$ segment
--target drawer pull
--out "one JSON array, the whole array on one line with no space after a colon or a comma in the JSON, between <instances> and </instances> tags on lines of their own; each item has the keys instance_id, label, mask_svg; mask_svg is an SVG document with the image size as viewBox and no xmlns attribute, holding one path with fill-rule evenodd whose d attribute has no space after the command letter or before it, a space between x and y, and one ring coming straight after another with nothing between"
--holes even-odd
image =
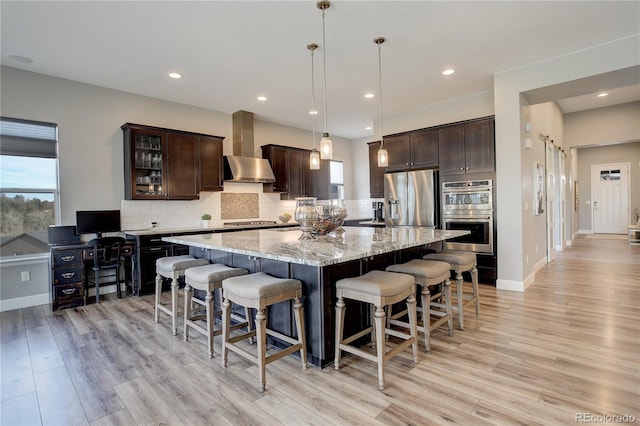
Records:
<instances>
[{"instance_id":1,"label":"drawer pull","mask_svg":"<svg viewBox=\"0 0 640 426\"><path fill-rule=\"evenodd\" d=\"M74 272L69 272L65 273L62 273L61 276L66 279L70 279L74 277L76 273Z\"/></svg>"},{"instance_id":2,"label":"drawer pull","mask_svg":"<svg viewBox=\"0 0 640 426\"><path fill-rule=\"evenodd\" d=\"M159 251L164 249L162 247L158 247L156 248L150 248L147 250L152 251Z\"/></svg>"},{"instance_id":3,"label":"drawer pull","mask_svg":"<svg viewBox=\"0 0 640 426\"><path fill-rule=\"evenodd\" d=\"M75 258L75 256L73 255L69 255L67 256L62 256L61 259L64 262L70 262L74 260Z\"/></svg>"},{"instance_id":4,"label":"drawer pull","mask_svg":"<svg viewBox=\"0 0 640 426\"><path fill-rule=\"evenodd\" d=\"M71 289L66 289L62 290L62 294L63 293L66 295L70 295L76 292L77 289L75 288Z\"/></svg>"}]
</instances>

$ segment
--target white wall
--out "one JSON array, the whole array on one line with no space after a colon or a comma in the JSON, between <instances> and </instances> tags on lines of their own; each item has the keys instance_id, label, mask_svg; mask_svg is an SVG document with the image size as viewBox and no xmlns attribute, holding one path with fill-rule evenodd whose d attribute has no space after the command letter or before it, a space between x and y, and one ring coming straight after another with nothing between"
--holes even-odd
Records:
<instances>
[{"instance_id":1,"label":"white wall","mask_svg":"<svg viewBox=\"0 0 640 426\"><path fill-rule=\"evenodd\" d=\"M577 211L572 203L572 217L574 222L571 229L574 233L580 231L591 232L591 224L590 197L590 168L592 164L631 162L630 177L631 193L630 204L631 212L635 208L640 208L640 166L638 157L640 153L639 143L629 144L624 142L640 141L640 101L568 114L565 115L565 145L572 148L575 153L575 171L573 175L580 185L580 205ZM572 183L570 196L573 204L574 195ZM623 143L623 145L613 145Z\"/></svg>"},{"instance_id":2,"label":"white wall","mask_svg":"<svg viewBox=\"0 0 640 426\"><path fill-rule=\"evenodd\" d=\"M623 39L500 73L494 75L494 90L496 125L496 177L498 184L496 194L499 201L497 208L498 255L498 273L497 288L523 291L529 282L525 282L525 251L531 244L525 240L523 217L526 213L522 204L524 189L520 177L524 173L522 161L512 161L522 158L523 144L521 128L521 93L531 90L571 81L590 76L639 65L640 35L635 35Z\"/></svg>"},{"instance_id":3,"label":"white wall","mask_svg":"<svg viewBox=\"0 0 640 426\"><path fill-rule=\"evenodd\" d=\"M128 122L215 135L224 137L224 154L232 154L232 116L228 114L94 86L6 67L2 67L0 76L2 112L4 116L58 123L60 178L61 224L75 224L75 210L120 208L124 193L124 175L123 138L120 126ZM256 154L260 155L260 145L270 143L311 148L312 144L311 132L256 120L254 131ZM344 161L345 170L351 170L350 146L346 139L334 138L334 159ZM350 173L345 173L345 197L349 198L354 184L350 179ZM179 206L189 206L189 202L179 202Z\"/></svg>"},{"instance_id":4,"label":"white wall","mask_svg":"<svg viewBox=\"0 0 640 426\"><path fill-rule=\"evenodd\" d=\"M567 147L583 147L593 145L602 145L640 140L640 102L634 102L614 106L567 114L565 116L565 138Z\"/></svg>"},{"instance_id":5,"label":"white wall","mask_svg":"<svg viewBox=\"0 0 640 426\"><path fill-rule=\"evenodd\" d=\"M124 153L121 125L128 122L215 135L224 137L224 154L232 154L232 115L99 87L3 66L0 70L0 102L3 116L57 123L59 133L59 179L61 214L58 225L75 225L75 211L85 209L122 209L124 229L148 227L151 216L162 226L198 226L200 213L220 211L220 194L205 194L200 201L124 201ZM16 308L26 306L20 303L48 301L48 265L37 260L30 268L34 277L30 284L19 282L20 273L26 266L13 267L3 264L0 299L5 307ZM255 120L256 153L262 144L270 143L312 148L312 132ZM344 161L345 177L345 197L350 197L357 182L351 179L351 147L347 140L334 137L334 159ZM275 220L280 211L292 211L293 202L280 202L278 194L260 194L260 210L265 219ZM232 192L261 192L262 185L225 184L225 190ZM352 206L351 217L357 214L358 201L346 203L348 209Z\"/></svg>"},{"instance_id":6,"label":"white wall","mask_svg":"<svg viewBox=\"0 0 640 426\"><path fill-rule=\"evenodd\" d=\"M556 145L562 147L563 141L563 115L555 101L522 107L528 112L521 114L521 141L527 138L531 139L531 148L523 148L521 157L522 181L522 221L523 227L522 231L523 237L522 243L523 257L523 271L524 281L528 283L533 281L535 270L546 263L546 254L547 238L546 234L547 220L547 209L545 205L544 214L534 215L534 190L534 169L536 164L546 165L546 153L545 142L538 136L541 134L553 140ZM524 123L530 123L531 131L525 131ZM527 101L521 97L521 104Z\"/></svg>"}]
</instances>

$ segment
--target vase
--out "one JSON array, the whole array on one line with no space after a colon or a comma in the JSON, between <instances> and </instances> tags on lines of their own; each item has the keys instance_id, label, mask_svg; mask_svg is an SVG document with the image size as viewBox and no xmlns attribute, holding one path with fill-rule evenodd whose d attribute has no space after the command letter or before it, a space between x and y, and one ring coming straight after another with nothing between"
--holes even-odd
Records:
<instances>
[{"instance_id":1,"label":"vase","mask_svg":"<svg viewBox=\"0 0 640 426\"><path fill-rule=\"evenodd\" d=\"M347 215L347 211L343 199L336 199L331 201L330 214L334 221L338 224L337 228L332 232L338 236L345 232L344 228L342 226Z\"/></svg>"},{"instance_id":2,"label":"vase","mask_svg":"<svg viewBox=\"0 0 640 426\"><path fill-rule=\"evenodd\" d=\"M314 221L318 219L318 213L316 209L316 197L297 197L296 199L295 220L299 223L302 234L299 238L299 240L308 240L315 239L311 233Z\"/></svg>"},{"instance_id":3,"label":"vase","mask_svg":"<svg viewBox=\"0 0 640 426\"><path fill-rule=\"evenodd\" d=\"M209 228L210 226L210 220L201 220L202 226L204 228Z\"/></svg>"}]
</instances>

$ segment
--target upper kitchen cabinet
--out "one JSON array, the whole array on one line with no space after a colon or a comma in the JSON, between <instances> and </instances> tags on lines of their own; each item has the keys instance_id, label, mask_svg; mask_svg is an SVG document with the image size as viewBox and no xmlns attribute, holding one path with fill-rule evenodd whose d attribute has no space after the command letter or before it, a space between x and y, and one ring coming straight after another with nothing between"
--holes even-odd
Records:
<instances>
[{"instance_id":1,"label":"upper kitchen cabinet","mask_svg":"<svg viewBox=\"0 0 640 426\"><path fill-rule=\"evenodd\" d=\"M372 198L384 198L384 174L386 170L384 167L378 167L377 162L377 153L380 146L380 141L368 143L369 153L370 196Z\"/></svg>"},{"instance_id":2,"label":"upper kitchen cabinet","mask_svg":"<svg viewBox=\"0 0 640 426\"><path fill-rule=\"evenodd\" d=\"M200 191L216 191L222 189L222 138L214 136L127 123L122 126L124 137L125 177L125 198L141 200L185 200L198 199Z\"/></svg>"},{"instance_id":3,"label":"upper kitchen cabinet","mask_svg":"<svg viewBox=\"0 0 640 426\"><path fill-rule=\"evenodd\" d=\"M438 130L424 129L391 136L384 138L384 142L389 154L389 165L386 171L396 171L416 169L434 167L438 166Z\"/></svg>"},{"instance_id":4,"label":"upper kitchen cabinet","mask_svg":"<svg viewBox=\"0 0 640 426\"><path fill-rule=\"evenodd\" d=\"M439 167L441 175L450 175L494 171L495 165L494 120L492 117L444 127L439 130Z\"/></svg>"},{"instance_id":5,"label":"upper kitchen cabinet","mask_svg":"<svg viewBox=\"0 0 640 426\"><path fill-rule=\"evenodd\" d=\"M223 190L223 138L210 136L199 136L199 151L200 191L207 191L214 192Z\"/></svg>"},{"instance_id":6,"label":"upper kitchen cabinet","mask_svg":"<svg viewBox=\"0 0 640 426\"><path fill-rule=\"evenodd\" d=\"M329 184L329 161L321 160L320 170L311 170L309 155L312 151L303 149L270 144L262 146L262 157L269 160L275 177L275 182L271 184L265 184L265 191L280 192L282 200L290 200L302 196L313 196L323 199L328 198Z\"/></svg>"},{"instance_id":7,"label":"upper kitchen cabinet","mask_svg":"<svg viewBox=\"0 0 640 426\"><path fill-rule=\"evenodd\" d=\"M187 134L173 133L168 133L167 166L167 180L166 191L168 199L179 200L199 199L199 193L197 184L199 175L198 146L198 141L196 136Z\"/></svg>"}]
</instances>

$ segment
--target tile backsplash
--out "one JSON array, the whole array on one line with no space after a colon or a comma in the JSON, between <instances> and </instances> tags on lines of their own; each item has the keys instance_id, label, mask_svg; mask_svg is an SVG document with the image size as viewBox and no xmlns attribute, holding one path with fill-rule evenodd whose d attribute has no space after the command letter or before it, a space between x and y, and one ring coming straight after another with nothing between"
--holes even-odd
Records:
<instances>
[{"instance_id":1,"label":"tile backsplash","mask_svg":"<svg viewBox=\"0 0 640 426\"><path fill-rule=\"evenodd\" d=\"M201 216L206 213L212 215L211 226L220 226L226 221L256 219L278 221L278 216L285 212L294 215L296 200L280 200L280 193L262 193L262 185L237 183L225 183L225 192L202 192L199 200L183 201L169 201L125 200L121 201L122 230L141 230L151 228L151 222L156 222L158 228L188 228L199 227L201 222ZM348 218L371 218L371 199L362 200L345 200L345 204L348 214Z\"/></svg>"}]
</instances>

